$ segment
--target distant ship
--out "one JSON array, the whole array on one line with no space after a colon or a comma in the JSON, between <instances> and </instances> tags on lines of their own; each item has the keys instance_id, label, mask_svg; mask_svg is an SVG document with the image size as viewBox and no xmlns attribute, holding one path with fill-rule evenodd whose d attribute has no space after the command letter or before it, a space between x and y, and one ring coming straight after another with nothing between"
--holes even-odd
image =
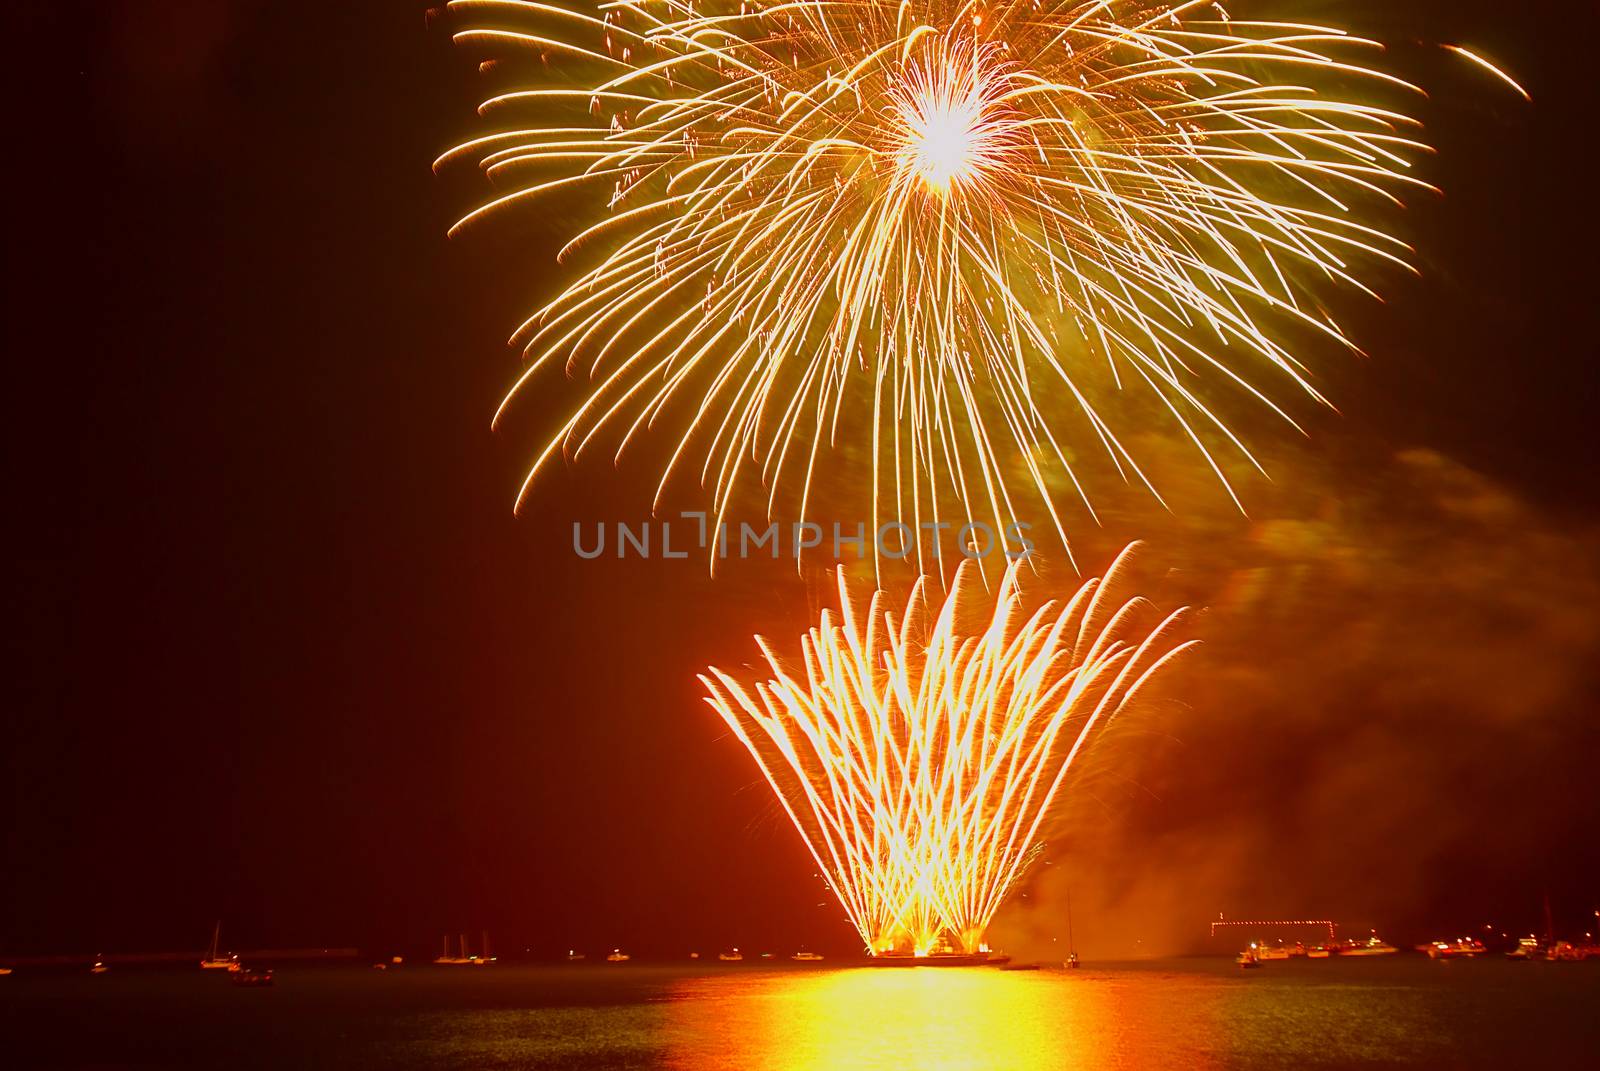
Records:
<instances>
[{"instance_id":1,"label":"distant ship","mask_svg":"<svg viewBox=\"0 0 1600 1071\"><path fill-rule=\"evenodd\" d=\"M1596 953L1593 945L1579 945L1566 941L1554 941L1546 951L1545 958L1550 961L1571 962L1577 962L1586 960Z\"/></svg>"},{"instance_id":2,"label":"distant ship","mask_svg":"<svg viewBox=\"0 0 1600 1071\"><path fill-rule=\"evenodd\" d=\"M802 962L812 962L821 961L824 959L823 955L814 952L806 951L800 951L791 956L791 960Z\"/></svg>"},{"instance_id":3,"label":"distant ship","mask_svg":"<svg viewBox=\"0 0 1600 1071\"><path fill-rule=\"evenodd\" d=\"M1324 945L1317 945L1309 948L1306 952L1307 957L1313 959L1325 959L1334 954L1335 950L1333 947Z\"/></svg>"},{"instance_id":4,"label":"distant ship","mask_svg":"<svg viewBox=\"0 0 1600 1071\"><path fill-rule=\"evenodd\" d=\"M632 957L628 954L623 952L619 949L614 949L606 957L607 962L614 963L620 963L629 961Z\"/></svg>"},{"instance_id":5,"label":"distant ship","mask_svg":"<svg viewBox=\"0 0 1600 1071\"><path fill-rule=\"evenodd\" d=\"M221 969L231 971L238 971L240 967L237 955L222 956L219 952L220 926L220 919L214 926L213 939L211 943L209 952L205 958L200 961L200 968L205 969Z\"/></svg>"},{"instance_id":6,"label":"distant ship","mask_svg":"<svg viewBox=\"0 0 1600 1071\"><path fill-rule=\"evenodd\" d=\"M459 937L458 954L452 956L448 934L443 937L443 946L441 955L432 961L436 965L469 965L473 962L465 954L465 934Z\"/></svg>"},{"instance_id":7,"label":"distant ship","mask_svg":"<svg viewBox=\"0 0 1600 1071\"><path fill-rule=\"evenodd\" d=\"M103 974L110 970L109 966L101 959L96 959L90 969L91 974Z\"/></svg>"},{"instance_id":8,"label":"distant ship","mask_svg":"<svg viewBox=\"0 0 1600 1071\"><path fill-rule=\"evenodd\" d=\"M1247 948L1237 955L1235 962L1241 969L1257 969L1261 967L1261 962L1254 948Z\"/></svg>"},{"instance_id":9,"label":"distant ship","mask_svg":"<svg viewBox=\"0 0 1600 1071\"><path fill-rule=\"evenodd\" d=\"M744 958L743 954L736 948L731 950L719 953L718 959L724 962L741 962Z\"/></svg>"},{"instance_id":10,"label":"distant ship","mask_svg":"<svg viewBox=\"0 0 1600 1071\"><path fill-rule=\"evenodd\" d=\"M1338 955L1343 956L1380 956L1396 954L1398 949L1374 935L1363 941L1350 941L1338 949Z\"/></svg>"},{"instance_id":11,"label":"distant ship","mask_svg":"<svg viewBox=\"0 0 1600 1071\"><path fill-rule=\"evenodd\" d=\"M489 941L486 931L483 935L483 954L469 954L465 934L460 935L456 955L451 955L449 936L445 935L443 939L443 948L441 956L435 958L432 962L437 965L463 966L461 965L484 966L495 961L495 957L489 954Z\"/></svg>"},{"instance_id":12,"label":"distant ship","mask_svg":"<svg viewBox=\"0 0 1600 1071\"><path fill-rule=\"evenodd\" d=\"M565 958L567 962L578 962L586 959L586 954L575 950L569 950Z\"/></svg>"},{"instance_id":13,"label":"distant ship","mask_svg":"<svg viewBox=\"0 0 1600 1071\"><path fill-rule=\"evenodd\" d=\"M242 987L266 987L274 984L274 975L271 969L246 968L241 966L232 973L231 981L234 985Z\"/></svg>"},{"instance_id":14,"label":"distant ship","mask_svg":"<svg viewBox=\"0 0 1600 1071\"><path fill-rule=\"evenodd\" d=\"M1528 960L1541 958L1539 938L1530 935L1519 939L1517 947L1505 954L1508 960Z\"/></svg>"},{"instance_id":15,"label":"distant ship","mask_svg":"<svg viewBox=\"0 0 1600 1071\"><path fill-rule=\"evenodd\" d=\"M1437 941L1417 946L1417 950L1424 952L1432 959L1473 958L1484 953L1486 949L1482 942L1475 939L1459 938L1455 942Z\"/></svg>"},{"instance_id":16,"label":"distant ship","mask_svg":"<svg viewBox=\"0 0 1600 1071\"><path fill-rule=\"evenodd\" d=\"M1286 960L1290 958L1292 952L1288 948L1280 945L1271 947L1263 945L1254 949L1257 959L1263 961L1271 961Z\"/></svg>"},{"instance_id":17,"label":"distant ship","mask_svg":"<svg viewBox=\"0 0 1600 1071\"><path fill-rule=\"evenodd\" d=\"M1547 893L1544 899L1545 933L1542 941L1530 935L1520 939L1516 949L1505 954L1508 959L1520 960L1535 959L1557 962L1577 962L1600 956L1600 945L1596 944L1592 934L1585 934L1585 940L1582 944L1569 941L1557 940L1554 935L1554 927L1549 897ZM1596 910L1596 921L1600 923L1600 910Z\"/></svg>"},{"instance_id":18,"label":"distant ship","mask_svg":"<svg viewBox=\"0 0 1600 1071\"><path fill-rule=\"evenodd\" d=\"M1066 914L1069 933L1069 954L1063 965L1065 969L1074 970L1080 968L1079 957L1075 947L1075 939L1070 891L1070 886L1066 891Z\"/></svg>"}]
</instances>

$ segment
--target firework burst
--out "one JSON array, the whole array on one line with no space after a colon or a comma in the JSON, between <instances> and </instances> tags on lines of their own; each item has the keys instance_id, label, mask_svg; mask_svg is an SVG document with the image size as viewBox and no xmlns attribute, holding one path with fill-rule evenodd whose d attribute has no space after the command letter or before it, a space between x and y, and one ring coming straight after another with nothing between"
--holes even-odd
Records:
<instances>
[{"instance_id":1,"label":"firework burst","mask_svg":"<svg viewBox=\"0 0 1600 1071\"><path fill-rule=\"evenodd\" d=\"M933 602L927 580L920 581L900 615L876 592L861 613L840 578L838 615L828 610L803 640L801 666L792 672L765 641L757 637L772 677L749 688L719 669L701 676L710 704L749 750L870 951L926 953L946 945L975 953L994 914L1037 852L1041 827L1071 768L1095 732L1118 715L1153 675L1194 642L1172 646L1169 639L1184 610L1146 630L1151 607L1140 597L1120 602L1113 593L1131 545L1102 579L1088 581L1064 606L1048 604L1026 614L1018 591L1019 563L1012 564L992 594L974 583L972 566L964 567L943 603ZM964 629L969 603L981 607L981 627Z\"/></svg>"},{"instance_id":2,"label":"firework burst","mask_svg":"<svg viewBox=\"0 0 1600 1071\"><path fill-rule=\"evenodd\" d=\"M1374 265L1407 266L1408 248L1373 222L1407 191L1429 188L1406 171L1420 151L1414 122L1390 103L1416 91L1369 65L1380 47L1334 27L1232 20L1221 3L1135 0L795 0L615 0L587 14L524 0L455 0L471 27L457 37L484 50L532 50L546 62L547 84L494 95L480 110L505 128L458 146L439 162L472 157L505 192L457 226L562 190L592 189L560 258L575 265L568 283L514 333L530 364L518 387L551 363L588 380L587 393L536 457L518 500L552 458L625 448L665 418L671 428L656 501L676 472L698 477L725 516L736 487L757 476L774 513L781 487L797 486L801 516L825 448L843 438L870 443L873 516L1016 519L1019 494L1041 498L1064 543L1061 497L1089 499L1078 472L1087 446L1108 455L1122 478L1153 488L1120 435L1151 421L1180 430L1227 486L1219 449L1255 462L1208 396L1230 390L1290 419L1272 398L1282 390L1320 398L1284 338L1355 348L1313 295L1330 286L1365 291Z\"/></svg>"}]
</instances>

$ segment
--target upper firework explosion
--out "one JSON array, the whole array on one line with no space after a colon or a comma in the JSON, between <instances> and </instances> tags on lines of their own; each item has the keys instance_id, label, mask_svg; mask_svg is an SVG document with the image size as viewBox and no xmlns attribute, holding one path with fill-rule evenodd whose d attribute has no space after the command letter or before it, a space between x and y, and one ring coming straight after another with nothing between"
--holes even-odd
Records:
<instances>
[{"instance_id":1,"label":"upper firework explosion","mask_svg":"<svg viewBox=\"0 0 1600 1071\"><path fill-rule=\"evenodd\" d=\"M1130 546L1101 580L1087 582L1063 608L1048 603L1030 615L1023 611L1017 589L1020 562L1011 565L995 593L980 591L971 566L964 567L942 605L933 602L926 579L917 584L902 615L887 607L880 591L861 615L840 578L840 613L827 612L803 641L803 673L793 674L759 636L772 678L749 689L719 669L701 677L713 706L754 757L871 952L924 954L948 945L975 953L994 914L1035 854L1041 824L1072 766L1095 730L1116 716L1159 669L1191 644L1167 646L1181 610L1148 629L1149 604L1138 598L1118 603L1112 592ZM975 630L962 624L970 602L980 606L983 622Z\"/></svg>"},{"instance_id":2,"label":"upper firework explosion","mask_svg":"<svg viewBox=\"0 0 1600 1071\"><path fill-rule=\"evenodd\" d=\"M1016 520L1016 495L1037 493L1065 540L1053 486L1085 494L1071 460L1094 442L1126 477L1149 484L1119 437L1129 423L1108 404L1114 392L1136 389L1141 413L1181 431L1223 478L1210 449L1222 443L1250 455L1204 400L1216 386L1241 391L1283 415L1268 395L1284 385L1317 396L1285 340L1318 338L1353 346L1310 294L1331 284L1367 291L1361 272L1382 261L1404 266L1409 249L1370 223L1365 212L1425 184L1405 174L1420 145L1412 121L1383 102L1413 89L1365 65L1379 47L1339 29L1230 19L1221 3L1135 0L803 0L799 2L615 0L590 15L518 0L452 2L480 26L457 35L480 46L535 49L559 75L544 86L496 95L481 108L508 128L464 144L442 158L474 157L507 192L458 224L563 188L594 185L598 215L578 222L560 257L586 265L514 335L537 369L554 360L588 376L593 387L532 465L528 481L557 453L579 454L606 427L617 453L675 403L673 446L661 477L696 469L724 514L741 476L759 474L774 510L780 486L799 476L802 514L821 451L856 416L871 426L873 511L908 519L958 505L965 516Z\"/></svg>"}]
</instances>

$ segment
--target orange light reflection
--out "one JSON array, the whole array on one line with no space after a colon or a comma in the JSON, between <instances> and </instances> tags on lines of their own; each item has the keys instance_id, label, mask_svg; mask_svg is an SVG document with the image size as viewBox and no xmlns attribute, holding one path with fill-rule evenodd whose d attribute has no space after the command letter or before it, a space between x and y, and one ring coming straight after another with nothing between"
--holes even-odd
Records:
<instances>
[{"instance_id":1,"label":"orange light reflection","mask_svg":"<svg viewBox=\"0 0 1600 1071\"><path fill-rule=\"evenodd\" d=\"M1150 1039L1134 1038L1141 1016L1129 1017L1121 1006L1126 989L1111 981L1083 979L1064 985L1061 972L1003 972L995 970L873 968L813 974L776 973L750 977L710 977L685 980L676 987L668 1016L668 1066L699 1070L760 1067L772 1071L952 1071L959 1069L1004 1068L1013 1071L1083 1071L1124 1066L1131 1051L1150 1053Z\"/></svg>"}]
</instances>

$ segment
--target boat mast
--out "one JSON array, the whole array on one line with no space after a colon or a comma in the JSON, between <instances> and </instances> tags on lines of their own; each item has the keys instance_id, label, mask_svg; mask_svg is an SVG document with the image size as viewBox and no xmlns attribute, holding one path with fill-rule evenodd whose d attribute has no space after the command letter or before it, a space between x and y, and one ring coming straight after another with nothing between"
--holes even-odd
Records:
<instances>
[{"instance_id":1,"label":"boat mast","mask_svg":"<svg viewBox=\"0 0 1600 1071\"><path fill-rule=\"evenodd\" d=\"M209 959L215 961L218 957L220 933L220 919L215 922L214 929L213 938L210 949Z\"/></svg>"}]
</instances>

